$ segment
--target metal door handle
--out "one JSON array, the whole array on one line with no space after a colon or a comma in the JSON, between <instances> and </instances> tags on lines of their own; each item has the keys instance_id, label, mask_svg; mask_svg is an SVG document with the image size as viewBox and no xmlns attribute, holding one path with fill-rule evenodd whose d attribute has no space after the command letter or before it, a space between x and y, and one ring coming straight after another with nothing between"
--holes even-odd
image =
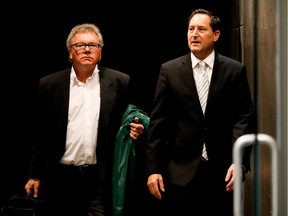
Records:
<instances>
[{"instance_id":1,"label":"metal door handle","mask_svg":"<svg viewBox=\"0 0 288 216\"><path fill-rule=\"evenodd\" d=\"M233 162L235 165L235 172L234 197L234 216L243 216L241 205L241 173L242 171L241 166L241 162L242 149L247 146L252 145L257 140L259 144L265 144L269 146L271 150L272 158L272 212L272 216L278 216L278 196L277 198L278 190L278 166L277 157L278 153L277 146L275 140L271 136L264 134L252 134L248 134L242 136L237 139L233 148Z\"/></svg>"}]
</instances>

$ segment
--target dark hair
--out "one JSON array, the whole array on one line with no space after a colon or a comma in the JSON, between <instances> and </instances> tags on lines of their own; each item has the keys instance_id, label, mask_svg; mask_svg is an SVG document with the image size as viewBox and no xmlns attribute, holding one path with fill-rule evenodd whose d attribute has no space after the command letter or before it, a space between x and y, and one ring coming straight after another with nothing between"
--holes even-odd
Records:
<instances>
[{"instance_id":1,"label":"dark hair","mask_svg":"<svg viewBox=\"0 0 288 216\"><path fill-rule=\"evenodd\" d=\"M220 19L216 16L213 15L212 12L204 9L195 9L197 10L193 10L189 17L188 21L188 25L189 27L189 23L193 16L197 14L205 14L209 16L210 18L210 25L212 29L213 32L217 31L215 30L220 30L221 24L221 23Z\"/></svg>"}]
</instances>

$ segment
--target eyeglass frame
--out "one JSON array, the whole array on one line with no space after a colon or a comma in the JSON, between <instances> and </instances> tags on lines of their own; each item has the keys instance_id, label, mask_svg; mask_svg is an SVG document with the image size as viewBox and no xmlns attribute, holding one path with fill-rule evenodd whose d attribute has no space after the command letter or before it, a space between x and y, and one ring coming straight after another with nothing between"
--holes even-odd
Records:
<instances>
[{"instance_id":1,"label":"eyeglass frame","mask_svg":"<svg viewBox=\"0 0 288 216\"><path fill-rule=\"evenodd\" d=\"M101 45L97 43L92 42L88 43L79 42L74 44L73 44L69 47L72 47L70 48L75 47L75 50L78 51L83 51L87 48L86 47L90 48L88 49L92 51L97 51L100 47L101 49ZM82 48L78 46L83 46L83 48Z\"/></svg>"}]
</instances>

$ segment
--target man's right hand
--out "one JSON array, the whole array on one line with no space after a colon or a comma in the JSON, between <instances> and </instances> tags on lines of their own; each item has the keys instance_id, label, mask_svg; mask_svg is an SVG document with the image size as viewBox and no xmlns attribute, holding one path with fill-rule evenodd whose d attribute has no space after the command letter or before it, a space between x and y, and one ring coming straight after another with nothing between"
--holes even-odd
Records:
<instances>
[{"instance_id":1,"label":"man's right hand","mask_svg":"<svg viewBox=\"0 0 288 216\"><path fill-rule=\"evenodd\" d=\"M162 199L162 197L161 192L165 192L165 189L162 176L161 174L153 174L149 176L147 181L147 185L149 189L151 194L155 196L156 198L161 199Z\"/></svg>"},{"instance_id":2,"label":"man's right hand","mask_svg":"<svg viewBox=\"0 0 288 216\"><path fill-rule=\"evenodd\" d=\"M33 191L33 194L31 194L35 199L36 197L37 199L40 185L40 180L38 179L29 179L25 186L25 188L27 195L30 195L31 191Z\"/></svg>"}]
</instances>

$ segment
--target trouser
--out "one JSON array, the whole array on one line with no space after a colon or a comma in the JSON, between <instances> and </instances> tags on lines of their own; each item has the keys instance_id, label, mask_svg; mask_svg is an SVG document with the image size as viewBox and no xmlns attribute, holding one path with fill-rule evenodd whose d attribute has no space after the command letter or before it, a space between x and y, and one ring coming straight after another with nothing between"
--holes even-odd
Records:
<instances>
[{"instance_id":1,"label":"trouser","mask_svg":"<svg viewBox=\"0 0 288 216\"><path fill-rule=\"evenodd\" d=\"M227 192L226 189L225 175L221 175L217 167L213 167L213 165L206 161L201 161L198 169L194 177L188 184L184 186L180 186L172 184L166 183L166 193L164 197L164 202L167 202L168 214L171 216L210 216L214 215L229 216L233 216L233 192Z\"/></svg>"},{"instance_id":2,"label":"trouser","mask_svg":"<svg viewBox=\"0 0 288 216\"><path fill-rule=\"evenodd\" d=\"M47 213L47 216L67 216L105 216L104 212L103 195L102 185L99 178L99 171L96 165L90 166L79 166L81 167L70 165L59 165L56 169L55 175L51 178L49 178L49 182L47 182L47 189L44 198L44 206L45 210L43 212Z\"/></svg>"}]
</instances>

